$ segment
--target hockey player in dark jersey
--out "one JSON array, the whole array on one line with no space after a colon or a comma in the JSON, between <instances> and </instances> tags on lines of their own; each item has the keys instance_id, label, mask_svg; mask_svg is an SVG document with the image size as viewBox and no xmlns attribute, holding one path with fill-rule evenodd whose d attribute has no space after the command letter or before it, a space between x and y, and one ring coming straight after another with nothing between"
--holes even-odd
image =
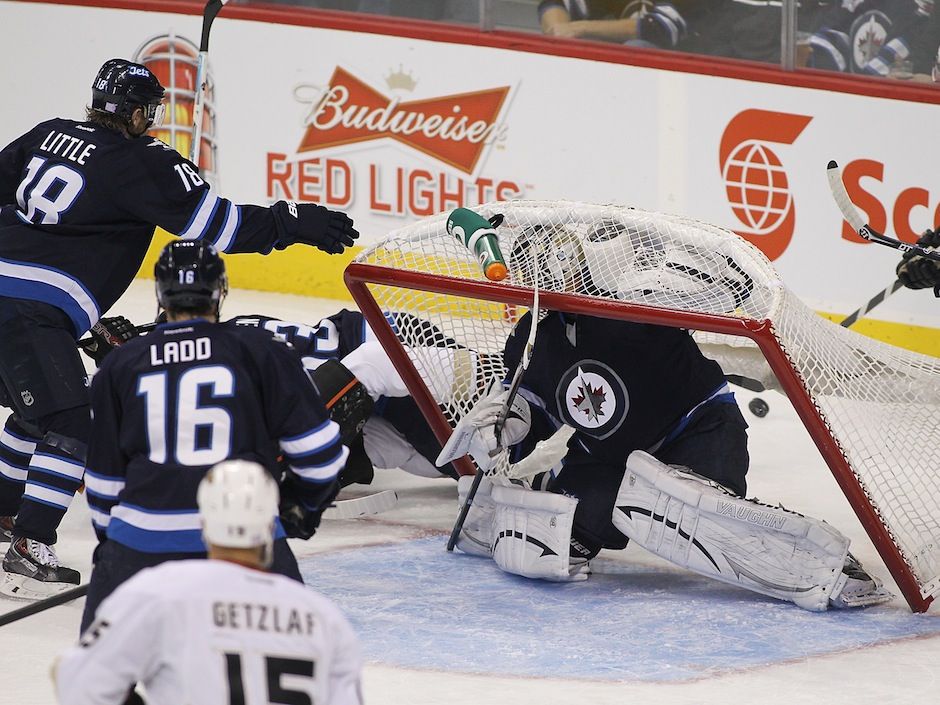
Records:
<instances>
[{"instance_id":1,"label":"hockey player in dark jersey","mask_svg":"<svg viewBox=\"0 0 940 705\"><path fill-rule=\"evenodd\" d=\"M587 579L590 561L602 549L622 549L633 542L670 561L710 577L786 600L811 610L879 604L893 597L848 554L848 539L824 522L744 498L749 460L745 422L718 364L702 355L688 330L550 311L539 320L529 362L499 439L507 447L527 437L530 416L544 415L573 430L557 474L542 493L515 484L481 483L456 546L468 553L491 556L503 570L529 577L561 581ZM557 257L547 253L540 268L550 278L553 261L570 264L564 276L577 281L565 290L619 297L598 283L612 280L608 264L636 252L628 230L600 224L597 238L590 230L584 237L562 229L538 233L550 248L565 248ZM495 390L459 421L455 437L475 428L471 454L483 469L496 443L496 421L509 398L509 391ZM527 346L532 317L528 312L520 320L504 347L506 370L516 370ZM674 276L703 284L702 272L677 266ZM471 477L459 479L460 494L466 495ZM607 258L590 256L590 247L602 248ZM612 254L623 237L622 254ZM589 261L603 265L593 273ZM710 288L719 284L709 276Z\"/></svg>"},{"instance_id":2,"label":"hockey player in dark jersey","mask_svg":"<svg viewBox=\"0 0 940 705\"><path fill-rule=\"evenodd\" d=\"M909 252L905 252L896 268L896 275L905 287L912 289L933 289L935 295L940 298L940 262ZM936 249L940 248L940 230L927 230L921 235L916 244L925 247Z\"/></svg>"},{"instance_id":3,"label":"hockey player in dark jersey","mask_svg":"<svg viewBox=\"0 0 940 705\"><path fill-rule=\"evenodd\" d=\"M253 460L279 475L278 455L286 457L288 468L281 494L289 494L308 512L307 527L313 529L338 490L338 475L348 455L336 423L331 420L293 349L265 331L217 323L219 307L226 290L224 264L209 244L183 241L166 246L155 268L159 304L168 313L168 321L147 335L129 341L106 357L94 378L91 391L93 418L85 479L94 528L103 542L98 547L82 624L88 625L98 604L118 585L140 570L165 561L204 555L196 502L196 489L206 470L222 460L234 458ZM279 525L272 570L300 580L298 568Z\"/></svg>"},{"instance_id":4,"label":"hockey player in dark jersey","mask_svg":"<svg viewBox=\"0 0 940 705\"><path fill-rule=\"evenodd\" d=\"M329 253L341 253L358 235L347 215L315 205L280 201L271 206L238 205L220 196L200 177L197 167L161 141L145 136L146 130L160 121L164 89L145 66L114 58L103 65L93 82L91 103L85 122L56 118L41 123L0 151L0 319L5 333L0 339L0 402L14 410L0 440L0 536L14 539L3 560L4 577L0 591L24 596L23 579L52 588L80 582L78 572L59 565L53 549L57 526L81 482L89 424L87 379L73 341L90 329L124 292L142 262L157 225L185 240L211 243L218 251L266 253L295 243L314 246Z\"/></svg>"}]
</instances>

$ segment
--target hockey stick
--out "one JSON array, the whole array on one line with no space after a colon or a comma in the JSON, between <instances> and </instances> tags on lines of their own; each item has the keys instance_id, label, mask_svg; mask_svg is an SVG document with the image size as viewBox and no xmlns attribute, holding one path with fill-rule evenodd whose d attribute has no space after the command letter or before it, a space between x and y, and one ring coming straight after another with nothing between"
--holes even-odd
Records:
<instances>
[{"instance_id":1,"label":"hockey stick","mask_svg":"<svg viewBox=\"0 0 940 705\"><path fill-rule=\"evenodd\" d=\"M879 305L890 296L903 286L901 280L896 280L887 287L872 297L866 304L843 319L840 323L841 326L848 328L855 324L859 318L863 317L874 308Z\"/></svg>"},{"instance_id":2,"label":"hockey stick","mask_svg":"<svg viewBox=\"0 0 940 705\"><path fill-rule=\"evenodd\" d=\"M323 517L330 519L353 519L364 516L378 514L394 508L398 502L397 492L390 490L385 490L361 497L336 501L324 511Z\"/></svg>"},{"instance_id":3,"label":"hockey stick","mask_svg":"<svg viewBox=\"0 0 940 705\"><path fill-rule=\"evenodd\" d=\"M501 431L508 417L512 403L518 391L524 373L528 366L534 346L540 311L539 300L538 243L534 245L536 255L533 262L533 303L530 311L531 319L530 328L522 356L513 376L506 399L494 425L494 429L497 445L491 456L501 451ZM461 507L446 546L447 552L452 552L455 546L472 504L474 498L484 475L483 469L478 468L463 505Z\"/></svg>"},{"instance_id":4,"label":"hockey stick","mask_svg":"<svg viewBox=\"0 0 940 705\"><path fill-rule=\"evenodd\" d=\"M841 170L835 161L831 159L827 168L827 174L831 192L845 219L858 235L867 241L891 247L902 252L912 252L917 255L940 262L940 252L935 251L916 244L910 244L886 236L872 229L870 225L864 222L857 209L850 200L842 179Z\"/></svg>"},{"instance_id":5,"label":"hockey stick","mask_svg":"<svg viewBox=\"0 0 940 705\"><path fill-rule=\"evenodd\" d=\"M67 603L85 596L88 592L89 584L85 583L76 587L38 601L33 602L25 606L0 615L0 627L9 624L59 605Z\"/></svg>"},{"instance_id":6,"label":"hockey stick","mask_svg":"<svg viewBox=\"0 0 940 705\"><path fill-rule=\"evenodd\" d=\"M208 56L209 38L212 23L228 0L208 0L204 9L201 39L197 62L197 72L193 113L193 119L192 138L189 159L198 169L202 130L202 120L205 98L206 79L207 73L206 68Z\"/></svg>"}]
</instances>

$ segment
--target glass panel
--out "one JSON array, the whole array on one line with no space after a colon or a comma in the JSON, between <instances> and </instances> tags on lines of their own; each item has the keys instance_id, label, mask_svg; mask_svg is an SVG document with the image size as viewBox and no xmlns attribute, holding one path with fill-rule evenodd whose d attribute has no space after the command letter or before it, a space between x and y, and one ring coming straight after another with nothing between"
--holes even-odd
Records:
<instances>
[{"instance_id":1,"label":"glass panel","mask_svg":"<svg viewBox=\"0 0 940 705\"><path fill-rule=\"evenodd\" d=\"M837 3L809 2L803 0L799 12L799 37L798 56L805 56L805 67L854 74L934 84L935 77L940 81L940 73L937 69L938 47L940 43L940 10L934 11L934 0L895 0L891 2L841 2Z\"/></svg>"}]
</instances>

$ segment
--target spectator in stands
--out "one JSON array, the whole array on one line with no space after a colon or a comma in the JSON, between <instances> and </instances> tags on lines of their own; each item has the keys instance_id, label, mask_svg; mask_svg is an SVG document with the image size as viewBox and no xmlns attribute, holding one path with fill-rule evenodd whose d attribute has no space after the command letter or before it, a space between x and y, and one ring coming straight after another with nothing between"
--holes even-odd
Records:
<instances>
[{"instance_id":1,"label":"spectator in stands","mask_svg":"<svg viewBox=\"0 0 940 705\"><path fill-rule=\"evenodd\" d=\"M538 7L540 25L544 34L566 38L592 39L620 43L669 49L678 47L687 34L686 12L706 4L698 0L675 0L671 2L655 2L644 0L542 0Z\"/></svg>"}]
</instances>

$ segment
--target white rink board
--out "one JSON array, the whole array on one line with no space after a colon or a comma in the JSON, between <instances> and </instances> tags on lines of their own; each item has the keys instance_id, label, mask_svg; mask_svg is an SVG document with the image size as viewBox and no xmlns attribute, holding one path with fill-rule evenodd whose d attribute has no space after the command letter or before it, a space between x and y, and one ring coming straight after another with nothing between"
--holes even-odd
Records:
<instances>
[{"instance_id":1,"label":"white rink board","mask_svg":"<svg viewBox=\"0 0 940 705\"><path fill-rule=\"evenodd\" d=\"M326 202L349 211L362 231L364 245L424 215L462 205L514 197L615 202L689 215L742 232L750 231L732 209L721 157L722 136L737 146L755 143L787 179L782 194L794 215L792 222L752 238L758 245L787 241L775 263L789 287L818 310L852 311L892 280L897 253L887 248L842 240L840 215L826 188L825 166L831 157L844 165L864 163L884 176L862 178L848 190L872 202L871 222L885 221L887 234L894 235L895 212L900 196L899 226L917 233L932 224L940 197L934 166L940 157L935 137L936 105L461 44L226 18L225 8L213 26L210 65L216 88L218 155L221 192L240 202L267 202L284 196ZM132 56L149 39L170 33L198 41L200 16L0 1L0 62L9 68L0 78L0 89L6 97L0 116L0 139L7 141L49 116L80 117L97 67L110 56ZM299 153L310 121L328 122L328 113L315 118L310 113L338 69L352 77L331 87L350 90L348 102L382 108L394 97L398 108L456 117L473 111L467 93L509 91L485 122L490 128L474 159L455 164L444 152L451 147L467 155L475 146L465 141L428 138L419 146L362 128L353 142L334 130L310 128L317 146ZM901 291L877 309L880 319L940 327L940 308L928 293ZM737 117L754 110L764 111L759 128L733 129ZM799 120L807 122L793 138L781 139L780 127ZM289 167L294 176L284 183L269 172ZM44 46L67 47L67 51L35 51L39 35ZM297 181L302 167L307 183Z\"/></svg>"}]
</instances>

